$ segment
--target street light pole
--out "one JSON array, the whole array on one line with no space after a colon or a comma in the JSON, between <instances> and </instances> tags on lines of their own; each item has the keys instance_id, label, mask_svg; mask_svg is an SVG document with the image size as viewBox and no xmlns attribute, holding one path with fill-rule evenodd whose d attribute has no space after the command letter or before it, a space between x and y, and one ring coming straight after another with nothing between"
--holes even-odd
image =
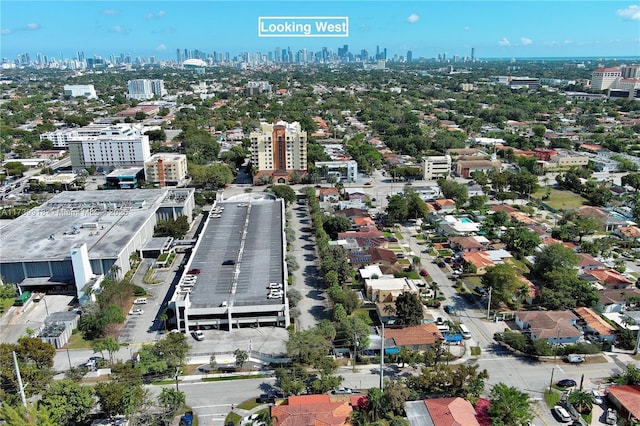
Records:
<instances>
[{"instance_id":1,"label":"street light pole","mask_svg":"<svg viewBox=\"0 0 640 426\"><path fill-rule=\"evenodd\" d=\"M492 293L492 286L490 286L489 289L488 299L487 312L487 320L489 320L490 316L490 309Z\"/></svg>"}]
</instances>

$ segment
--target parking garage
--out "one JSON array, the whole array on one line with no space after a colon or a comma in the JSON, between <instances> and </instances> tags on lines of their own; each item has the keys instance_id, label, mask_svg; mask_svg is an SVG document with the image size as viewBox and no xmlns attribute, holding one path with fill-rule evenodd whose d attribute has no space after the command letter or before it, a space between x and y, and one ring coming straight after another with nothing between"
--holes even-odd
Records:
<instances>
[{"instance_id":1,"label":"parking garage","mask_svg":"<svg viewBox=\"0 0 640 426\"><path fill-rule=\"evenodd\" d=\"M181 277L171 301L170 306L176 314L176 325L180 332L205 328L228 329L243 327L274 326L287 327L290 321L286 293L286 281L287 273L285 259L286 241L284 233L284 201L269 194L244 194L222 201L217 201L209 214L204 228Z\"/></svg>"}]
</instances>

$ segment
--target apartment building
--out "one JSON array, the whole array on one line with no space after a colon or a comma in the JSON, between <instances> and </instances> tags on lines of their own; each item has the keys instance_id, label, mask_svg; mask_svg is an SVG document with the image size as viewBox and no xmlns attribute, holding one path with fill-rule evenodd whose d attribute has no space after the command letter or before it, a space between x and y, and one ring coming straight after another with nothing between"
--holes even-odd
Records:
<instances>
[{"instance_id":1,"label":"apartment building","mask_svg":"<svg viewBox=\"0 0 640 426\"><path fill-rule=\"evenodd\" d=\"M40 135L40 141L48 140L53 143L54 148L62 148L67 149L69 146L69 141L74 140L80 140L84 138L95 137L99 136L102 130L108 127L108 125L102 124L91 124L82 128L61 129L51 132L47 132Z\"/></svg>"},{"instance_id":2,"label":"apartment building","mask_svg":"<svg viewBox=\"0 0 640 426\"><path fill-rule=\"evenodd\" d=\"M164 87L164 80L135 79L128 81L128 92L127 97L128 99L145 100L151 99L155 96L161 97L166 95L167 93Z\"/></svg>"},{"instance_id":3,"label":"apartment building","mask_svg":"<svg viewBox=\"0 0 640 426\"><path fill-rule=\"evenodd\" d=\"M452 164L452 160L450 155L446 155L444 156L429 156L424 158L423 163L423 176L424 180L432 180L444 177L445 178L450 175Z\"/></svg>"},{"instance_id":4,"label":"apartment building","mask_svg":"<svg viewBox=\"0 0 640 426\"><path fill-rule=\"evenodd\" d=\"M78 170L93 166L111 170L118 168L138 166L143 167L145 162L151 157L150 151L149 136L142 134L142 126L120 123L104 128L99 135L69 141L69 151L73 170Z\"/></svg>"},{"instance_id":5,"label":"apartment building","mask_svg":"<svg viewBox=\"0 0 640 426\"><path fill-rule=\"evenodd\" d=\"M262 122L260 131L250 133L251 147L251 158L253 166L258 170L256 177L261 180L263 176L272 178L278 183L287 183L292 173L297 172L303 174L307 171L307 147L308 141L306 132L302 130L299 122L291 122L280 121L274 124Z\"/></svg>"},{"instance_id":6,"label":"apartment building","mask_svg":"<svg viewBox=\"0 0 640 426\"><path fill-rule=\"evenodd\" d=\"M344 182L353 183L357 182L358 170L357 162L353 160L345 160L343 161L336 161L316 162L315 167L321 170L321 177L326 178L333 175L339 182Z\"/></svg>"},{"instance_id":7,"label":"apartment building","mask_svg":"<svg viewBox=\"0 0 640 426\"><path fill-rule=\"evenodd\" d=\"M152 182L162 187L169 186L180 186L184 184L187 176L187 159L185 154L158 153L153 155L150 159L144 162L145 181Z\"/></svg>"},{"instance_id":8,"label":"apartment building","mask_svg":"<svg viewBox=\"0 0 640 426\"><path fill-rule=\"evenodd\" d=\"M63 85L63 92L65 97L84 97L88 99L97 99L97 95L95 90L94 85Z\"/></svg>"}]
</instances>

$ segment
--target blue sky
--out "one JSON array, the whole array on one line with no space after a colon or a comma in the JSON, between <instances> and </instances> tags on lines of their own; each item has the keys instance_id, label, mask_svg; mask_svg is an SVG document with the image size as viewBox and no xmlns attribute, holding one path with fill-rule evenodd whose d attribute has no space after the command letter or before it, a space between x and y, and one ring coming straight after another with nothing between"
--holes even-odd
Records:
<instances>
[{"instance_id":1,"label":"blue sky","mask_svg":"<svg viewBox=\"0 0 640 426\"><path fill-rule=\"evenodd\" d=\"M0 4L0 57L11 59L22 53L72 57L76 51L83 51L86 57L128 54L135 56L155 56L160 59L176 59L176 49L198 49L205 52L230 52L233 57L243 51L266 53L276 47L317 51L325 46L334 51L347 43L351 52L359 53L362 48L374 54L377 46L388 48L388 56L403 55L410 49L415 57L434 57L446 51L448 57L470 55L473 46L478 58L521 57L597 57L640 56L640 2L607 0L539 1L466 1L460 0L426 1L258 1L187 1L59 1L3 0ZM257 34L259 16L348 16L350 36L338 38L259 38Z\"/></svg>"}]
</instances>

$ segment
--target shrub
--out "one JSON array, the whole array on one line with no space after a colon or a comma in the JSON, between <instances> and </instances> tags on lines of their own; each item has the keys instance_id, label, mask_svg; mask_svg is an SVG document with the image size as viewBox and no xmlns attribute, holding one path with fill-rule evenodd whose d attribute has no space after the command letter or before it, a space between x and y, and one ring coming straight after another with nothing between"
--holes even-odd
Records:
<instances>
[{"instance_id":1,"label":"shrub","mask_svg":"<svg viewBox=\"0 0 640 426\"><path fill-rule=\"evenodd\" d=\"M144 296L147 294L145 289L142 287L137 285L133 285L134 295L137 297Z\"/></svg>"}]
</instances>

